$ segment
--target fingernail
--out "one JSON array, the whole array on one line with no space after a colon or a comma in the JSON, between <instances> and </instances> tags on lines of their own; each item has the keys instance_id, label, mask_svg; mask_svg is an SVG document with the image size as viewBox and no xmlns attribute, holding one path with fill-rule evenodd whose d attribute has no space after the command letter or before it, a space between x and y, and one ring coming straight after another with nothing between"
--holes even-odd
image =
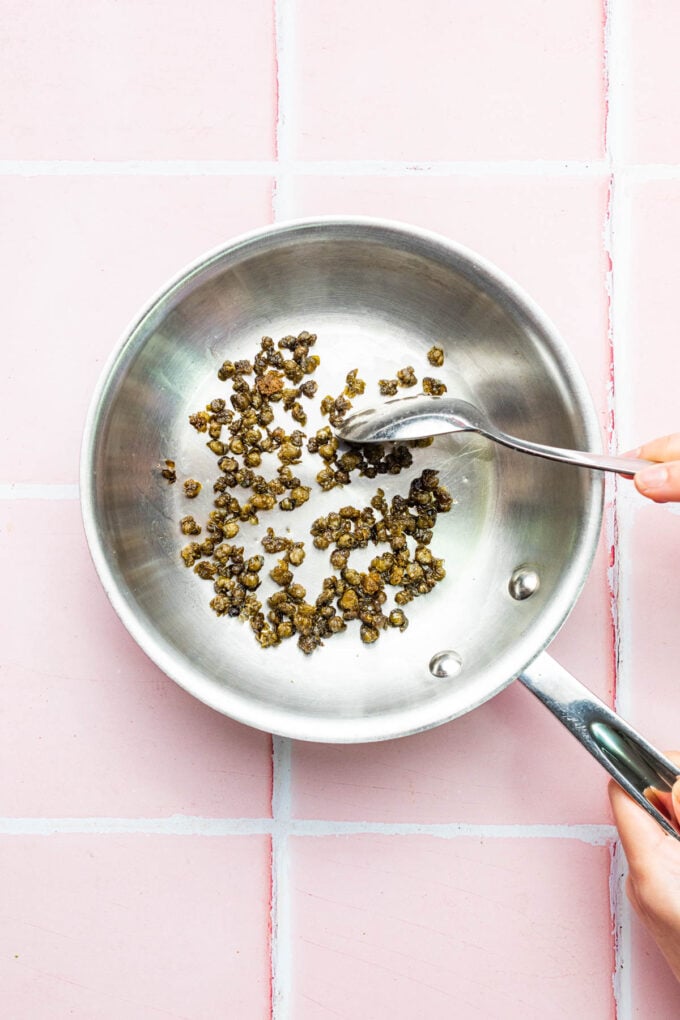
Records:
<instances>
[{"instance_id":1,"label":"fingernail","mask_svg":"<svg viewBox=\"0 0 680 1020\"><path fill-rule=\"evenodd\" d=\"M669 477L668 469L664 466L661 465L643 469L637 476L638 484L645 489L656 489L664 487L668 483Z\"/></svg>"}]
</instances>

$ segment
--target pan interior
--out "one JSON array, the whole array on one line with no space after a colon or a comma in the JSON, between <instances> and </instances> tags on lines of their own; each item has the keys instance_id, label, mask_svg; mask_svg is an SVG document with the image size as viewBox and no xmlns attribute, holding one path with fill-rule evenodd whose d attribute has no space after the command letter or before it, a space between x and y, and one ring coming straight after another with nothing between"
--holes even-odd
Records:
<instances>
[{"instance_id":1,"label":"pan interior","mask_svg":"<svg viewBox=\"0 0 680 1020\"><path fill-rule=\"evenodd\" d=\"M447 577L432 593L407 605L408 630L387 630L373 646L362 646L356 625L305 657L292 639L273 649L260 650L247 625L215 615L209 607L213 587L182 566L179 518L190 512L204 522L212 503L217 460L188 422L188 415L231 391L215 374L224 359L252 358L263 334L278 338L304 329L317 334L319 396L341 393L347 371L356 367L368 386L355 408L377 402L377 380L413 364L419 379L428 374L445 380L449 393L479 404L503 430L536 441L581 449L593 445L592 415L572 361L543 321L510 289L464 253L426 236L356 222L301 225L260 235L212 257L164 294L140 321L114 360L91 416L84 454L83 511L95 562L117 611L146 652L174 679L215 708L251 724L295 737L336 741L378 739L415 731L468 711L504 686L549 640L570 609L588 569L599 522L601 481L594 473L507 451L476 435L439 436L430 448L414 450L414 466L400 475L358 480L327 494L315 489L308 504L293 513L260 514L260 527L243 525L237 541L254 554L266 526L306 541L308 555L297 576L313 599L330 567L327 554L314 550L308 532L312 519L344 505L366 506L379 483L388 495L408 492L408 482L427 466L436 467L456 503L437 523L431 549L445 560ZM515 569L527 566L540 576L540 590L524 601L512 599L507 586ZM435 677L428 664L443 649L456 651L463 665L457 676ZM169 485L159 477L158 465L167 457L177 462L178 484ZM180 481L190 476L202 481L203 491L193 503L184 497ZM431 368L425 354L435 342L446 350L443 368ZM323 465L308 456L298 474L306 482ZM307 435L326 421L310 414ZM353 561L360 569L376 551Z\"/></svg>"}]
</instances>

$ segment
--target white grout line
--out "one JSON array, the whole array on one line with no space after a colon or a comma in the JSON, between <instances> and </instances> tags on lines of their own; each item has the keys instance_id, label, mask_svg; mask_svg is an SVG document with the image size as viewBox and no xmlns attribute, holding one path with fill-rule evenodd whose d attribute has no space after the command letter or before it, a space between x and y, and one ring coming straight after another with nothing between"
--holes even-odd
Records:
<instances>
[{"instance_id":1,"label":"white grout line","mask_svg":"<svg viewBox=\"0 0 680 1020\"><path fill-rule=\"evenodd\" d=\"M609 46L610 80L610 114L608 139L613 179L610 233L610 254L613 262L610 316L614 341L614 360L615 380L614 409L619 447L624 450L639 443L640 437L632 436L624 413L630 407L632 398L628 325L630 310L632 255L630 194L625 164L626 125L624 120L628 39L628 0L610 0L609 18L610 22ZM627 579L626 564L619 549L619 594L618 603L619 625L619 663L616 707L625 714L627 707L627 639L625 587ZM617 496L617 509L620 527L627 521L633 501L631 486L619 485Z\"/></svg>"},{"instance_id":2,"label":"white grout line","mask_svg":"<svg viewBox=\"0 0 680 1020\"><path fill-rule=\"evenodd\" d=\"M494 177L501 176L579 177L597 177L607 173L610 167L607 160L577 161L517 160L477 161L367 160L296 160L280 149L281 157L275 160L202 160L78 161L0 160L0 177L98 176L274 176L283 171L288 175L309 176L430 176ZM660 164L651 163L620 166L618 172L628 180L643 182L666 180L680 180L680 164ZM290 133L290 123L280 117L276 135L279 141ZM290 49L291 43L284 37L283 46ZM290 4L290 0L281 0L282 5Z\"/></svg>"},{"instance_id":3,"label":"white grout line","mask_svg":"<svg viewBox=\"0 0 680 1020\"><path fill-rule=\"evenodd\" d=\"M289 857L289 838L291 826L291 801L292 797L291 762L291 741L285 738L273 736L272 850L271 905L271 946L272 1020L283 1020L290 1016L290 988L292 967L291 954L291 923Z\"/></svg>"},{"instance_id":4,"label":"white grout line","mask_svg":"<svg viewBox=\"0 0 680 1020\"><path fill-rule=\"evenodd\" d=\"M298 171L293 171L293 155L295 88L295 0L275 0L277 71L277 92L276 155L277 159L272 202L273 216L275 221L285 220L293 217L292 199L290 192L292 172L301 172L305 164L300 162Z\"/></svg>"},{"instance_id":5,"label":"white grout line","mask_svg":"<svg viewBox=\"0 0 680 1020\"><path fill-rule=\"evenodd\" d=\"M278 0L277 26L279 107L276 129L277 160L194 161L190 160L159 161L18 161L0 160L0 176L266 176L275 175L283 169L296 175L337 176L498 176L519 175L542 176L598 176L608 171L604 161L583 161L509 160L479 162L475 161L294 160L289 142L292 135L290 98L295 87L293 75L290 71L293 63L292 0ZM651 165L650 173L680 176L680 167ZM636 171L644 177L647 168L642 164Z\"/></svg>"},{"instance_id":6,"label":"white grout line","mask_svg":"<svg viewBox=\"0 0 680 1020\"><path fill-rule=\"evenodd\" d=\"M272 798L271 921L271 1020L289 1020L291 1014L292 942L289 843L292 807L292 788L291 769L292 745L289 739L273 736L272 766L273 772ZM289 165L292 158L295 79L295 0L274 0L277 84L276 165L272 195L272 214L275 222L291 218L294 214Z\"/></svg>"},{"instance_id":7,"label":"white grout line","mask_svg":"<svg viewBox=\"0 0 680 1020\"><path fill-rule=\"evenodd\" d=\"M606 160L609 165L614 164L617 170L625 163L628 149L627 90L628 56L628 41L627 37L629 21L628 0L606 0L605 49L605 74L607 93L606 148Z\"/></svg>"},{"instance_id":8,"label":"white grout line","mask_svg":"<svg viewBox=\"0 0 680 1020\"><path fill-rule=\"evenodd\" d=\"M575 840L593 846L610 845L617 835L614 826L603 824L505 824L435 823L426 824L412 823L331 822L320 820L295 820L291 826L291 834L296 836L315 837L363 835L367 834L393 836L425 836L450 840L463 838L486 839L562 839Z\"/></svg>"},{"instance_id":9,"label":"white grout line","mask_svg":"<svg viewBox=\"0 0 680 1020\"><path fill-rule=\"evenodd\" d=\"M428 161L416 160L295 160L280 149L281 158L270 160L142 160L98 161L0 160L0 177L87 176L238 176L276 176L279 172L300 176L429 176L493 177L498 176L581 177L598 177L607 173L611 167L607 159L587 161L567 160ZM631 182L650 182L664 180L680 180L680 164L643 163L618 166L618 172ZM279 141L290 133L289 121L280 117L277 126L277 137ZM280 0L285 6L291 0Z\"/></svg>"},{"instance_id":10,"label":"white grout line","mask_svg":"<svg viewBox=\"0 0 680 1020\"><path fill-rule=\"evenodd\" d=\"M605 67L607 94L606 153L610 172L611 188L605 241L612 264L608 282L610 305L610 338L613 372L610 402L613 448L627 449L632 444L622 414L630 405L627 339L628 302L630 291L630 210L627 196L629 176L626 160L628 150L627 85L630 12L629 0L606 0ZM630 494L629 487L614 483L612 487L615 497L609 522L608 542L615 547L615 559L609 577L615 638L616 709L627 715L627 672L629 628L626 613L627 570L622 555L621 532L625 532ZM619 843L614 842L610 870L610 898L613 923L614 953L613 990L617 1020L628 1020L632 1015L630 972L630 913L625 894L626 860ZM652 179L653 167L636 168L640 178Z\"/></svg>"},{"instance_id":11,"label":"white grout line","mask_svg":"<svg viewBox=\"0 0 680 1020\"><path fill-rule=\"evenodd\" d=\"M516 160L500 161L421 161L341 160L299 161L291 160L286 164L289 172L304 176L447 176L491 177L496 176L516 176L596 177L607 172L606 162L594 160L589 162L571 161Z\"/></svg>"},{"instance_id":12,"label":"white grout line","mask_svg":"<svg viewBox=\"0 0 680 1020\"><path fill-rule=\"evenodd\" d=\"M151 818L82 817L59 818L0 818L0 835L49 835L74 833L100 835L125 834L198 835L214 836L271 834L273 822L269 819L254 819L246 818L226 819L195 816L174 815L169 817Z\"/></svg>"},{"instance_id":13,"label":"white grout line","mask_svg":"<svg viewBox=\"0 0 680 1020\"><path fill-rule=\"evenodd\" d=\"M631 653L630 584L628 565L624 552L627 548L636 512L637 495L631 486L620 486L619 491L618 508L620 539L620 550L619 557L621 561L619 576L618 611L619 619L619 656L617 693L615 709L627 720L632 714L632 690L630 670Z\"/></svg>"},{"instance_id":14,"label":"white grout line","mask_svg":"<svg viewBox=\"0 0 680 1020\"><path fill-rule=\"evenodd\" d=\"M271 835L274 846L273 892L279 908L271 919L279 924L288 918L288 871L287 840L289 836L317 838L368 835L399 836L421 836L449 840L472 838L476 840L517 839L557 839L581 842L591 846L612 845L616 837L615 827L605 824L507 824L370 822L291 818L290 741L275 737L274 755L275 761L273 808L274 818L212 818L178 815L155 818L79 817L53 818L0 818L0 836L71 834L113 835L124 834L147 834L193 836L237 836ZM288 939L283 939L276 946L278 953L285 949Z\"/></svg>"},{"instance_id":15,"label":"white grout line","mask_svg":"<svg viewBox=\"0 0 680 1020\"><path fill-rule=\"evenodd\" d=\"M672 164L638 164L636 165L627 165L621 168L621 171L629 182L643 183L666 180L676 180L680 179L680 167Z\"/></svg>"},{"instance_id":16,"label":"white grout line","mask_svg":"<svg viewBox=\"0 0 680 1020\"><path fill-rule=\"evenodd\" d=\"M208 160L162 160L78 161L0 160L0 176L20 176L24 177L45 176L250 176L272 175L277 167L273 160L236 160L232 161Z\"/></svg>"},{"instance_id":17,"label":"white grout line","mask_svg":"<svg viewBox=\"0 0 680 1020\"><path fill-rule=\"evenodd\" d=\"M13 483L0 483L0 500L79 500L79 486L75 484Z\"/></svg>"},{"instance_id":18,"label":"white grout line","mask_svg":"<svg viewBox=\"0 0 680 1020\"><path fill-rule=\"evenodd\" d=\"M616 1005L616 1020L631 1020L632 1014L631 986L630 982L631 974L631 909L625 893L625 883L627 872L625 857L620 842L616 841L612 845L610 875L610 900L614 941L615 963L613 977L613 988Z\"/></svg>"}]
</instances>

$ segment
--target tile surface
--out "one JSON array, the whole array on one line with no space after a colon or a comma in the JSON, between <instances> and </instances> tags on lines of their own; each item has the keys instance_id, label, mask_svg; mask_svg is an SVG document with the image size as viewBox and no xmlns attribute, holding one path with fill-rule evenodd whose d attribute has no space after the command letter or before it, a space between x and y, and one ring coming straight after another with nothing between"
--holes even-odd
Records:
<instances>
[{"instance_id":1,"label":"tile surface","mask_svg":"<svg viewBox=\"0 0 680 1020\"><path fill-rule=\"evenodd\" d=\"M628 346L627 351L630 401L621 410L621 422L626 431L626 441L635 446L651 437L677 431L680 427L674 388L665 384L665 379L674 379L680 371L680 348L677 342L678 336L676 290L677 236L680 229L680 181L654 181L630 187L630 287L626 303L628 314Z\"/></svg>"},{"instance_id":2,"label":"tile surface","mask_svg":"<svg viewBox=\"0 0 680 1020\"><path fill-rule=\"evenodd\" d=\"M631 987L633 1008L631 1015L638 1020L645 1020L650 1017L657 1017L662 1020L676 1016L680 1010L680 988L653 941L639 921L635 918L632 924L632 961Z\"/></svg>"},{"instance_id":3,"label":"tile surface","mask_svg":"<svg viewBox=\"0 0 680 1020\"><path fill-rule=\"evenodd\" d=\"M5 288L3 349L6 359L6 397L0 408L0 482L76 483L84 417L96 381L119 338L153 296L193 260L244 230L267 224L271 215L271 182L266 178L106 176L78 176L0 177L0 222L5 259L3 273ZM40 416L48 416L52 441L48 458L39 429L25 426L28 403L39 400ZM26 284L27 266L30 270L30 292Z\"/></svg>"},{"instance_id":4,"label":"tile surface","mask_svg":"<svg viewBox=\"0 0 680 1020\"><path fill-rule=\"evenodd\" d=\"M268 816L271 796L271 744L268 736L220 716L184 693L146 658L125 631L103 593L85 547L78 505L70 501L16 501L0 503L0 543L2 562L13 584L2 589L2 612L5 628L0 676L8 699L0 718L0 772L3 776L2 813L9 816L166 816L180 814L217 817ZM39 572L26 570L26 551L38 533L43 550Z\"/></svg>"},{"instance_id":5,"label":"tile surface","mask_svg":"<svg viewBox=\"0 0 680 1020\"><path fill-rule=\"evenodd\" d=\"M605 882L609 864L609 850L556 840L441 840L424 837L359 836L295 840L292 849L292 937L297 963L293 970L293 1015L303 1020L331 1015L379 1020L386 1015L487 1018L527 1015L555 1018L579 1016L605 1017L612 1016L611 953L606 941L611 922Z\"/></svg>"},{"instance_id":6,"label":"tile surface","mask_svg":"<svg viewBox=\"0 0 680 1020\"><path fill-rule=\"evenodd\" d=\"M630 6L629 40L630 60L627 95L629 102L626 129L628 148L627 155L632 161L651 163L677 163L680 158L680 130L679 126L680 104L677 87L677 53L676 44L680 27L680 10L673 0L633 0Z\"/></svg>"},{"instance_id":7,"label":"tile surface","mask_svg":"<svg viewBox=\"0 0 680 1020\"><path fill-rule=\"evenodd\" d=\"M135 836L52 835L0 837L0 866L6 879L0 928L0 976L5 1014L17 1020L59 1016L103 1020L145 1020L155 1016L207 1020L230 1016L259 1020L269 1016L270 988L267 927L269 884L268 871L269 843L265 837Z\"/></svg>"},{"instance_id":8,"label":"tile surface","mask_svg":"<svg viewBox=\"0 0 680 1020\"><path fill-rule=\"evenodd\" d=\"M680 426L676 398L680 361L676 307L680 193L677 64L678 7L669 0L600 0L489 2L388 0L207 0L200 4L123 0L7 0L0 30L0 263L3 297L0 390L0 874L0 1012L13 1020L147 1020L154 1017L308 1020L325 1017L377 1018L671 1020L680 1014L678 986L652 942L627 908L603 770L517 682L460 720L397 742L343 746L292 743L244 727L204 707L159 672L130 638L107 601L86 548L77 499L80 437L95 382L124 328L183 267L239 234L289 218L341 213L402 220L445 236L498 266L529 295L556 327L592 395L603 444L624 450ZM548 652L660 747L680 747L677 671L679 509L651 506L624 480L608 484L602 539L583 593Z\"/></svg>"},{"instance_id":9,"label":"tile surface","mask_svg":"<svg viewBox=\"0 0 680 1020\"><path fill-rule=\"evenodd\" d=\"M217 0L204 0L195 10L179 2L138 4L131 0L67 0L57 8L46 0L9 1L4 9L0 82L5 110L0 137L0 158L29 160L266 159L274 156L275 94L272 4L267 0L224 5Z\"/></svg>"},{"instance_id":10,"label":"tile surface","mask_svg":"<svg viewBox=\"0 0 680 1020\"><path fill-rule=\"evenodd\" d=\"M641 498L635 502L635 511L629 528L625 533L628 588L626 611L628 619L629 655L627 662L627 686L633 721L658 746L670 749L680 747L680 731L673 707L677 698L679 641L676 621L680 610L680 593L676 582L680 568L680 517L665 506L646 505Z\"/></svg>"},{"instance_id":11,"label":"tile surface","mask_svg":"<svg viewBox=\"0 0 680 1020\"><path fill-rule=\"evenodd\" d=\"M483 159L593 159L603 155L604 112L602 8L588 0L577 0L558 11L538 0L524 0L519 6L496 2L472 6L459 0L429 0L426 14L407 0L375 0L369 5L358 0L320 5L310 0L300 0L296 8L297 30L294 78L296 109L295 156L306 159L478 160Z\"/></svg>"}]
</instances>

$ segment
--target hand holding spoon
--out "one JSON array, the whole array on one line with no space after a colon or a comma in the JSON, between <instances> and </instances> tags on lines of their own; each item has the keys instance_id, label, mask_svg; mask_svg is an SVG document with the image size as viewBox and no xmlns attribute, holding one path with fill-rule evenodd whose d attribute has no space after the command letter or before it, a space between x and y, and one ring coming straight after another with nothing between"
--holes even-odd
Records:
<instances>
[{"instance_id":1,"label":"hand holding spoon","mask_svg":"<svg viewBox=\"0 0 680 1020\"><path fill-rule=\"evenodd\" d=\"M536 443L508 435L493 424L482 411L468 402L454 397L444 396L438 397L421 394L387 401L375 408L365 409L346 418L336 430L337 435L345 441L360 444L412 440L453 432L476 432L499 444L524 453L588 468L630 476L650 465L651 461L628 457L610 456L559 448Z\"/></svg>"}]
</instances>

